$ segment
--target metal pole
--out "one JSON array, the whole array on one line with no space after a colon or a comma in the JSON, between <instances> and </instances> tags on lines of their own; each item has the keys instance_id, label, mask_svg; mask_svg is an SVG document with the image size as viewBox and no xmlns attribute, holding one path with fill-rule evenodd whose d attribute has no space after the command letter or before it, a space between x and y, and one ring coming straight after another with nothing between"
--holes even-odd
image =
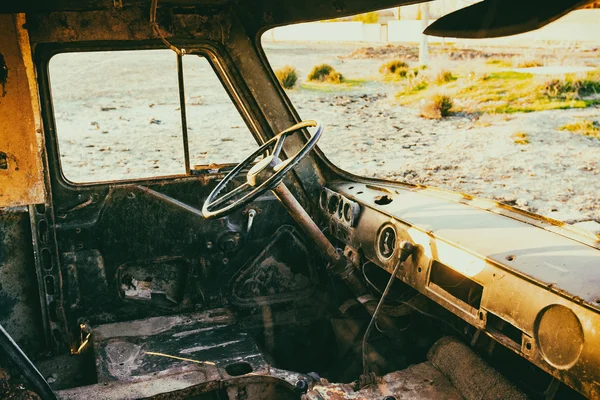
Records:
<instances>
[{"instance_id":1,"label":"metal pole","mask_svg":"<svg viewBox=\"0 0 600 400\"><path fill-rule=\"evenodd\" d=\"M421 34L420 48L419 55L419 62L420 66L427 66L429 62L428 57L428 39L427 35ZM428 26L429 24L429 3L425 3L420 5L422 11L421 15L422 29L423 32Z\"/></svg>"},{"instance_id":2,"label":"metal pole","mask_svg":"<svg viewBox=\"0 0 600 400\"><path fill-rule=\"evenodd\" d=\"M282 181L272 191L285 207L290 214L298 224L313 240L322 252L329 260L331 263L335 263L339 261L341 256L336 250L335 248L308 214L288 189Z\"/></svg>"},{"instance_id":3,"label":"metal pole","mask_svg":"<svg viewBox=\"0 0 600 400\"><path fill-rule=\"evenodd\" d=\"M182 130L184 150L184 154L185 166L186 175L190 175L190 168L191 170L190 161L189 148L188 135L187 120L185 98L184 78L183 71L183 63L182 58L184 57L180 54L177 54L177 67L179 90L180 110Z\"/></svg>"}]
</instances>

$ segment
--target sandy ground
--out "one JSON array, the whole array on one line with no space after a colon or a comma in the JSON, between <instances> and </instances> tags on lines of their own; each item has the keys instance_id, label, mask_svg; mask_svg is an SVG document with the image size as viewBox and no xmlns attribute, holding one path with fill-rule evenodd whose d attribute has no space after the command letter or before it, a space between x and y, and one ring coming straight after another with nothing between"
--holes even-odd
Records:
<instances>
[{"instance_id":1,"label":"sandy ground","mask_svg":"<svg viewBox=\"0 0 600 400\"><path fill-rule=\"evenodd\" d=\"M417 110L393 104L397 87L390 83L373 82L347 90L330 92L302 89L287 91L303 118L321 119L327 127L319 145L333 162L352 173L437 186L504 201L522 208L571 223L589 221L582 227L600 231L600 201L598 181L600 170L600 140L556 130L560 126L579 117L599 120L600 109L554 111L506 116L485 116L477 121L464 116L451 117L440 121L420 119ZM134 178L183 173L184 167L174 54L165 51L148 53L62 55L53 60L50 67L62 164L66 177L76 182ZM241 161L256 145L205 61L187 56L185 67L192 164L203 164ZM310 45L270 43L265 48L274 68L287 64L294 65L303 78L315 64L328 62L349 78L367 78L375 76L379 67L391 55L347 57L358 47L349 45ZM448 63L470 63L474 66L485 63L481 58L464 60L450 55L443 59ZM527 145L515 144L511 136L517 131L527 133L531 142ZM598 62L598 57L579 62L583 66Z\"/></svg>"}]
</instances>

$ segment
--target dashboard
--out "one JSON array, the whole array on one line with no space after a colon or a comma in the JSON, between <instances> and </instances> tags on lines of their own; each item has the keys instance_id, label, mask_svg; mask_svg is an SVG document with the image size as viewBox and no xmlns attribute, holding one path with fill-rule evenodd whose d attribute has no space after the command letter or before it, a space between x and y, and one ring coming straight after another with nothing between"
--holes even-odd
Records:
<instances>
[{"instance_id":1,"label":"dashboard","mask_svg":"<svg viewBox=\"0 0 600 400\"><path fill-rule=\"evenodd\" d=\"M600 398L600 268L600 244L596 238L589 237L494 202L424 187L375 185L340 182L325 187L319 197L320 216L326 219L331 235L362 254L370 261L391 273L398 260L400 242L406 240L416 246L417 250L398 272L398 278L479 330L590 398Z\"/></svg>"}]
</instances>

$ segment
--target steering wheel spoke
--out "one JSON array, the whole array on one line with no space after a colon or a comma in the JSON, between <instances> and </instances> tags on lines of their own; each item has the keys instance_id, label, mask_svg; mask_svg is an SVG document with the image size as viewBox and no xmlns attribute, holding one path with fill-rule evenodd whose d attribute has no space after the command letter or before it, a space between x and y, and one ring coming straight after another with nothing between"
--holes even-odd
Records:
<instances>
[{"instance_id":1,"label":"steering wheel spoke","mask_svg":"<svg viewBox=\"0 0 600 400\"><path fill-rule=\"evenodd\" d=\"M273 149L271 153L274 157L279 157L280 153L281 153L286 136L282 134L279 134L277 140Z\"/></svg>"},{"instance_id":2,"label":"steering wheel spoke","mask_svg":"<svg viewBox=\"0 0 600 400\"><path fill-rule=\"evenodd\" d=\"M240 197L240 193L241 193L248 190L247 189L251 187L247 182L244 182L243 184L232 190L227 193L219 198L215 200L210 204L210 208L213 208L218 207L224 204L232 199L236 197Z\"/></svg>"}]
</instances>

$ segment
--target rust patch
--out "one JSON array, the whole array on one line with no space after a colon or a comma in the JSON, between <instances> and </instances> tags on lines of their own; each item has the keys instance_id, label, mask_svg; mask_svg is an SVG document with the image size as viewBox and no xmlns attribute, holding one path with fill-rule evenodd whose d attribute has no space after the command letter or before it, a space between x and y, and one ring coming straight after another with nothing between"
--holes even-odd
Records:
<instances>
[{"instance_id":1,"label":"rust patch","mask_svg":"<svg viewBox=\"0 0 600 400\"><path fill-rule=\"evenodd\" d=\"M7 170L8 168L8 157L6 153L2 152L0 152L0 169Z\"/></svg>"}]
</instances>

